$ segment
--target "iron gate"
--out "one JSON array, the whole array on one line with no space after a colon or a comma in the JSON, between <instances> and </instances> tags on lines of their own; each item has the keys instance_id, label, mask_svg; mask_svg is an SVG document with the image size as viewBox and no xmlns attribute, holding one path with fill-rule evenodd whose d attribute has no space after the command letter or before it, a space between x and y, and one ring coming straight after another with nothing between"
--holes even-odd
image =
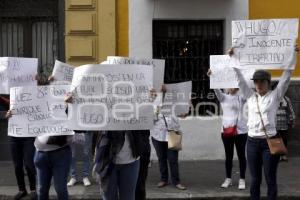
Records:
<instances>
[{"instance_id":1,"label":"iron gate","mask_svg":"<svg viewBox=\"0 0 300 200\"><path fill-rule=\"evenodd\" d=\"M64 26L63 21L64 9L62 6L63 1L55 0L45 0L41 1L37 0L0 0L0 56L19 57L34 57L39 59L38 73L46 78L52 71L55 59L64 60L64 49L63 42L64 38L63 29Z\"/></svg>"},{"instance_id":2,"label":"iron gate","mask_svg":"<svg viewBox=\"0 0 300 200\"><path fill-rule=\"evenodd\" d=\"M205 102L197 112L201 115L207 115L209 111L215 112L215 107L208 104L212 102L216 103L217 101L213 92L209 88L209 79L206 75L209 67L209 55L218 55L223 54L223 46L224 40L223 35L223 26L224 22L221 20L206 21L200 20L179 20L181 21L173 20L153 20L153 57L158 58L165 59L166 63L165 74L165 83L173 83L193 80L193 88L192 101L195 108L198 103Z\"/></svg>"}]
</instances>

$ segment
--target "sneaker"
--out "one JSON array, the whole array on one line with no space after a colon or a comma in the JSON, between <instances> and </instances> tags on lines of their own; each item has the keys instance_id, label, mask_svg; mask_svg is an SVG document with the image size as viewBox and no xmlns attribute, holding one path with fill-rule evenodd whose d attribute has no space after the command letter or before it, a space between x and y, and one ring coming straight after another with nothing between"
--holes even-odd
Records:
<instances>
[{"instance_id":1,"label":"sneaker","mask_svg":"<svg viewBox=\"0 0 300 200\"><path fill-rule=\"evenodd\" d=\"M285 154L284 156L281 156L280 161L284 162L288 162L288 158Z\"/></svg>"},{"instance_id":2,"label":"sneaker","mask_svg":"<svg viewBox=\"0 0 300 200\"><path fill-rule=\"evenodd\" d=\"M77 182L76 178L71 178L67 184L67 186L74 186Z\"/></svg>"},{"instance_id":3,"label":"sneaker","mask_svg":"<svg viewBox=\"0 0 300 200\"><path fill-rule=\"evenodd\" d=\"M19 200L26 196L27 195L27 191L20 191L14 196L14 200Z\"/></svg>"},{"instance_id":4,"label":"sneaker","mask_svg":"<svg viewBox=\"0 0 300 200\"><path fill-rule=\"evenodd\" d=\"M37 199L37 195L36 191L31 191L28 196L28 199L32 200L36 200Z\"/></svg>"},{"instance_id":5,"label":"sneaker","mask_svg":"<svg viewBox=\"0 0 300 200\"><path fill-rule=\"evenodd\" d=\"M87 178L89 177L84 177L83 180L84 187L85 185L86 187L91 185L91 183L89 179Z\"/></svg>"},{"instance_id":6,"label":"sneaker","mask_svg":"<svg viewBox=\"0 0 300 200\"><path fill-rule=\"evenodd\" d=\"M232 179L230 178L226 178L224 182L221 186L223 188L227 188L232 185Z\"/></svg>"},{"instance_id":7,"label":"sneaker","mask_svg":"<svg viewBox=\"0 0 300 200\"><path fill-rule=\"evenodd\" d=\"M241 190L245 190L246 188L245 180L244 179L240 179L239 182L238 189Z\"/></svg>"},{"instance_id":8,"label":"sneaker","mask_svg":"<svg viewBox=\"0 0 300 200\"><path fill-rule=\"evenodd\" d=\"M157 185L158 188L162 188L168 185L168 183L164 181L160 181Z\"/></svg>"},{"instance_id":9,"label":"sneaker","mask_svg":"<svg viewBox=\"0 0 300 200\"><path fill-rule=\"evenodd\" d=\"M178 184L174 186L176 187L176 188L180 190L186 190L187 189L186 186L185 186L181 184Z\"/></svg>"}]
</instances>

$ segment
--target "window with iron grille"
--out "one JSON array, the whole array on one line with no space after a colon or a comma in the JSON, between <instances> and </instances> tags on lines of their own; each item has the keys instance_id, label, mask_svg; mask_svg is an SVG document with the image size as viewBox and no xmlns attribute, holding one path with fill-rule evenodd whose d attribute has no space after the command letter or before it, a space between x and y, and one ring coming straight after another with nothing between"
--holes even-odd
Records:
<instances>
[{"instance_id":1,"label":"window with iron grille","mask_svg":"<svg viewBox=\"0 0 300 200\"><path fill-rule=\"evenodd\" d=\"M43 76L46 77L51 74L55 59L64 60L64 18L63 20L64 12L63 1L57 0L45 0L41 1L37 0L0 0L0 57L33 57L39 59L38 73Z\"/></svg>"},{"instance_id":2,"label":"window with iron grille","mask_svg":"<svg viewBox=\"0 0 300 200\"><path fill-rule=\"evenodd\" d=\"M165 70L165 83L173 83L193 80L193 88L192 101L195 108L198 103L206 102L199 108L198 113L201 115L207 115L211 112L215 113L215 107L208 104L217 101L213 92L213 91L209 89L209 77L206 76L209 66L209 55L219 55L223 54L223 46L224 40L223 27L224 21L220 20L153 20L153 58L165 59L166 63Z\"/></svg>"}]
</instances>

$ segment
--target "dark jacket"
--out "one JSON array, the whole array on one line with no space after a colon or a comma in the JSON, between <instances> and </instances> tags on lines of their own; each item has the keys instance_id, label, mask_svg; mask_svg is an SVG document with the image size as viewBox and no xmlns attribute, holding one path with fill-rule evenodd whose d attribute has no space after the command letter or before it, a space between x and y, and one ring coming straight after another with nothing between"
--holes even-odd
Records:
<instances>
[{"instance_id":1,"label":"dark jacket","mask_svg":"<svg viewBox=\"0 0 300 200\"><path fill-rule=\"evenodd\" d=\"M129 143L132 151L132 156L137 159L141 154L141 148L143 144L143 136L142 132L138 130L132 131L108 131L103 133L99 138L97 143L95 161L96 168L96 172L100 175L101 183L101 187L104 192L107 188L107 182L111 173L115 166L113 162L117 155L121 150L124 144L125 140L125 133L128 134Z\"/></svg>"}]
</instances>

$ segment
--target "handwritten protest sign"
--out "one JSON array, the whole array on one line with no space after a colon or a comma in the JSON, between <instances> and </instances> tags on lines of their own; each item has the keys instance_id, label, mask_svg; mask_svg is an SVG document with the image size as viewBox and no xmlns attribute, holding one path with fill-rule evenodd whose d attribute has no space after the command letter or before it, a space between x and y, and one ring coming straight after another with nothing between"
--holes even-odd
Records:
<instances>
[{"instance_id":1,"label":"handwritten protest sign","mask_svg":"<svg viewBox=\"0 0 300 200\"><path fill-rule=\"evenodd\" d=\"M293 61L294 48L298 34L298 29L299 19L269 19L267 20L254 20L232 21L232 40L235 53L233 57L236 59L239 64L240 68L272 69L284 69ZM291 68L292 69L296 68L294 63Z\"/></svg>"},{"instance_id":2,"label":"handwritten protest sign","mask_svg":"<svg viewBox=\"0 0 300 200\"><path fill-rule=\"evenodd\" d=\"M161 90L161 87L164 82L165 61L166 60L158 59L146 59L134 58L122 57L112 56L108 56L106 62L109 64L128 64L147 65L152 65L153 67L153 87L157 92Z\"/></svg>"},{"instance_id":3,"label":"handwritten protest sign","mask_svg":"<svg viewBox=\"0 0 300 200\"><path fill-rule=\"evenodd\" d=\"M57 84L66 85L70 85L72 81L74 70L74 66L61 62L57 60L56 59L52 74L53 78L54 76L54 81L50 84Z\"/></svg>"},{"instance_id":4,"label":"handwritten protest sign","mask_svg":"<svg viewBox=\"0 0 300 200\"><path fill-rule=\"evenodd\" d=\"M188 82L184 82L172 84L165 84L167 92L166 91L165 95L162 108L162 113L166 114L167 115L174 115L179 116L177 115L185 114L189 112L190 103L190 99L192 90L192 81L186 81Z\"/></svg>"},{"instance_id":5,"label":"handwritten protest sign","mask_svg":"<svg viewBox=\"0 0 300 200\"><path fill-rule=\"evenodd\" d=\"M227 55L211 55L210 58L210 68L212 72L212 73L210 77L210 88L212 89L227 88L238 88L238 77L236 73L233 69L234 65L233 59L229 58L231 57ZM255 71L254 69L243 69L241 71L245 79L250 87L253 87L253 81L251 81L252 76Z\"/></svg>"},{"instance_id":6,"label":"handwritten protest sign","mask_svg":"<svg viewBox=\"0 0 300 200\"><path fill-rule=\"evenodd\" d=\"M8 130L8 135L16 137L34 137L42 135L72 135L73 131L67 128L66 104L64 101L64 97L69 90L71 86L52 85L48 86L34 86L18 87L14 87L10 89L10 109L12 113L12 117L9 119Z\"/></svg>"},{"instance_id":7,"label":"handwritten protest sign","mask_svg":"<svg viewBox=\"0 0 300 200\"><path fill-rule=\"evenodd\" d=\"M74 130L131 130L150 129L153 125L153 109L152 105L149 101L149 90L152 86L153 66L137 65L104 65L87 65L81 66L75 69L72 83L73 103L68 106L69 110L70 120L69 127Z\"/></svg>"},{"instance_id":8,"label":"handwritten protest sign","mask_svg":"<svg viewBox=\"0 0 300 200\"><path fill-rule=\"evenodd\" d=\"M38 60L35 58L28 58L6 57L0 57L0 94L9 94L9 89L12 87L22 86L37 85L37 83L35 79L37 72Z\"/></svg>"}]
</instances>

